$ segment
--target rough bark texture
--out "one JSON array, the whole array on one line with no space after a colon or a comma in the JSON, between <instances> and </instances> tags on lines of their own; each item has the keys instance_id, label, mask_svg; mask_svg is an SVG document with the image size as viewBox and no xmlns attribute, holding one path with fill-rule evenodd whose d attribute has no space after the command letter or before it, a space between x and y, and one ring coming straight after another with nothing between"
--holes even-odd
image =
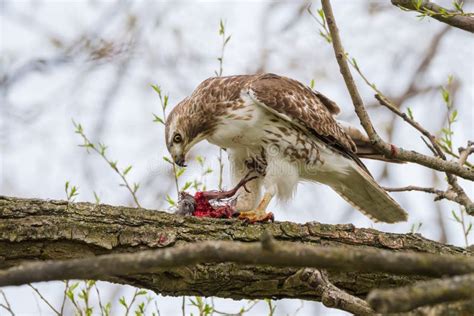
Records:
<instances>
[{"instance_id":1,"label":"rough bark texture","mask_svg":"<svg viewBox=\"0 0 474 316\"><path fill-rule=\"evenodd\" d=\"M248 225L236 220L219 220L184 217L157 211L86 203L68 203L64 201L51 201L5 197L0 196L0 269L11 267L25 260L38 260L78 258L110 253L133 252L140 250L165 247L203 240L222 240L257 241L266 229L278 240L295 241L326 246L355 247L368 247L394 251L407 250L430 253L453 254L472 256L474 252L430 241L416 234L397 234L385 233L370 229L358 229L351 225L327 225L314 222L301 225L287 222L267 224ZM238 299L267 298L298 298L312 300L322 300L311 284L301 279L297 268L279 268L267 266L241 266L230 263L218 264L199 264L192 267L165 269L152 273L116 277L106 280L150 289L165 295L191 295L214 296ZM376 288L388 288L410 284L423 277L405 277L379 273L361 273L329 271L328 278L331 283L353 295L365 297L370 290Z\"/></svg>"}]
</instances>

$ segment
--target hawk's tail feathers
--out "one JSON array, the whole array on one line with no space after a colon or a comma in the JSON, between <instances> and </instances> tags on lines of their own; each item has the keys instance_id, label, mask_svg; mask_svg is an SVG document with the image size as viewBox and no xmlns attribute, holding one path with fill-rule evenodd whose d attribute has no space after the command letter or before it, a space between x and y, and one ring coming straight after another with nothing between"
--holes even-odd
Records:
<instances>
[{"instance_id":1,"label":"hawk's tail feathers","mask_svg":"<svg viewBox=\"0 0 474 316\"><path fill-rule=\"evenodd\" d=\"M346 177L337 183L332 184L331 187L350 204L373 220L389 223L395 223L407 220L408 215L404 209L382 188L376 183L374 179L370 176L358 166L354 166Z\"/></svg>"}]
</instances>

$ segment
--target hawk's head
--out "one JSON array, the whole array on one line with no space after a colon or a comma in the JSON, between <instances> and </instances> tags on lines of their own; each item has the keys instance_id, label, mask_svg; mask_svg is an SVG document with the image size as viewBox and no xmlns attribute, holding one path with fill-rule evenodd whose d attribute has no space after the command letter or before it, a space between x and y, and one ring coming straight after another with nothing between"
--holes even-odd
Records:
<instances>
[{"instance_id":1,"label":"hawk's head","mask_svg":"<svg viewBox=\"0 0 474 316\"><path fill-rule=\"evenodd\" d=\"M167 148L176 164L180 166L185 166L185 158L188 151L196 144L211 134L214 129L214 125L209 118L204 112L199 110L194 104L190 104L187 98L174 107L174 108L170 113L165 124L165 135Z\"/></svg>"}]
</instances>

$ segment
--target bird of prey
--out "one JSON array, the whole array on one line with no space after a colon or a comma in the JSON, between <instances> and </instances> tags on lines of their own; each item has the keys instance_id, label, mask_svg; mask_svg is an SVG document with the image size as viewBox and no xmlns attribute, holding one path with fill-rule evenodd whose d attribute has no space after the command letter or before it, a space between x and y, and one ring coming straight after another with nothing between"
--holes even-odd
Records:
<instances>
[{"instance_id":1,"label":"bird of prey","mask_svg":"<svg viewBox=\"0 0 474 316\"><path fill-rule=\"evenodd\" d=\"M200 141L205 140L222 148L226 149L231 167L231 174L234 184L238 182L250 171L258 175L258 179L247 184L248 191L240 189L236 207L240 213L240 217L253 222L267 219L270 213L266 213L266 208L274 196L284 199L290 199L300 181L307 181L321 183L329 186L354 207L375 221L391 223L407 220L407 214L393 198L377 184L365 166L356 155L356 146L345 128L337 122L334 116L340 111L338 106L328 98L297 81L289 78L268 73L269 74L242 75L210 78L202 82L191 95L176 105L167 118L165 133L167 147L175 163L184 166L186 155L191 148ZM259 198L263 187L263 197Z\"/></svg>"}]
</instances>

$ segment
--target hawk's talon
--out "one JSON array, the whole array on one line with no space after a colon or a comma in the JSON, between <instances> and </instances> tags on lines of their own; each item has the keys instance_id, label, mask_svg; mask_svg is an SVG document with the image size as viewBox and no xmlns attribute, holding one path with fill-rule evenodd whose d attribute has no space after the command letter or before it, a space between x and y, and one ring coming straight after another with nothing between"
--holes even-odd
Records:
<instances>
[{"instance_id":1,"label":"hawk's talon","mask_svg":"<svg viewBox=\"0 0 474 316\"><path fill-rule=\"evenodd\" d=\"M272 212L265 213L264 211L254 210L255 211L240 212L238 219L242 220L251 224L259 222L260 223L267 222L269 221L274 222L274 216Z\"/></svg>"}]
</instances>

